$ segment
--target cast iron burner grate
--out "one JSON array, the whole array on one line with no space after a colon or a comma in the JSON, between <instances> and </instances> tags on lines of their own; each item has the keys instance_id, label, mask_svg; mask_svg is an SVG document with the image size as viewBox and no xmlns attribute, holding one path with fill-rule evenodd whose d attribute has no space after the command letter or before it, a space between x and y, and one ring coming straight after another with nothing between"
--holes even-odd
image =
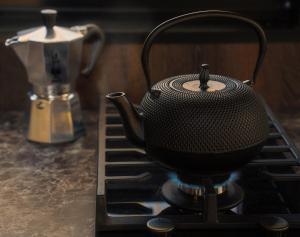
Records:
<instances>
[{"instance_id":1,"label":"cast iron burner grate","mask_svg":"<svg viewBox=\"0 0 300 237\"><path fill-rule=\"evenodd\" d=\"M260 155L239 172L239 177L236 182L242 189L244 193L243 201L235 207L229 210L217 210L214 205L214 197L210 197L205 212L196 213L171 206L164 199L161 194L161 187L170 179L167 171L146 159L145 151L132 145L125 137L121 119L114 107L102 97L100 101L98 144L98 183L97 188L96 235L107 236L143 236L147 231L147 222L155 217L167 218L175 227L173 235L178 236L184 235L188 232L190 236L208 235L217 236L232 236L233 232L237 236L257 236L258 232L261 233L260 224L262 217L270 215L283 218L289 222L288 236L299 236L300 232L300 179L299 152L266 105L269 117L270 133L269 138Z\"/></svg>"}]
</instances>

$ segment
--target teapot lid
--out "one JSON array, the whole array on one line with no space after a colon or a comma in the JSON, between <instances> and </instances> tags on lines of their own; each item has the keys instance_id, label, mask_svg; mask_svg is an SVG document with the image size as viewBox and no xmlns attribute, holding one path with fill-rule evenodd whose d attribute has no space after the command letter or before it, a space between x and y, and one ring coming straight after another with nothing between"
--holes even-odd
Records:
<instances>
[{"instance_id":1,"label":"teapot lid","mask_svg":"<svg viewBox=\"0 0 300 237\"><path fill-rule=\"evenodd\" d=\"M197 77L197 75L190 75L178 77L173 80L170 81L169 86L173 89L182 92L208 92L227 91L228 89L232 89L235 87L235 83L233 81L229 80L225 80L215 75L210 75L209 72L208 68L208 64L203 64L202 63L200 72Z\"/></svg>"},{"instance_id":2,"label":"teapot lid","mask_svg":"<svg viewBox=\"0 0 300 237\"><path fill-rule=\"evenodd\" d=\"M68 28L56 26L56 18L57 12L56 10L48 9L43 9L45 10L41 10L42 18L43 18L44 26L18 32L18 41L20 42L24 42L31 41L45 43L51 43L66 42L75 40L83 37L84 36L80 33L80 29L74 29L74 31Z\"/></svg>"}]
</instances>

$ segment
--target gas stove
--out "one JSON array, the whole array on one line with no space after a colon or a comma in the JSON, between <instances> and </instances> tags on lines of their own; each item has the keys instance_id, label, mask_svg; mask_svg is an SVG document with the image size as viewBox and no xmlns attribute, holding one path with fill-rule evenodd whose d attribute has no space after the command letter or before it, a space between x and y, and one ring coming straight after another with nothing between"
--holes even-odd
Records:
<instances>
[{"instance_id":1,"label":"gas stove","mask_svg":"<svg viewBox=\"0 0 300 237\"><path fill-rule=\"evenodd\" d=\"M145 151L132 145L125 137L122 121L116 109L102 97L100 101L98 144L98 178L96 204L96 236L187 236L244 236L300 236L300 169L299 160L300 154L266 104L269 119L270 133L267 142L258 156L243 168L227 177L208 178L201 181L201 185L190 184L171 172L148 160Z\"/></svg>"}]
</instances>

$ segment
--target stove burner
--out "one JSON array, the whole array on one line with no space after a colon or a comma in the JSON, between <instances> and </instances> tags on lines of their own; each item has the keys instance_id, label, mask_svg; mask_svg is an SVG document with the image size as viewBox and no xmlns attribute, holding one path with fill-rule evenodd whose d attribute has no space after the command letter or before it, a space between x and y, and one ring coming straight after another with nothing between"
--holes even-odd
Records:
<instances>
[{"instance_id":1,"label":"stove burner","mask_svg":"<svg viewBox=\"0 0 300 237\"><path fill-rule=\"evenodd\" d=\"M187 194L191 195L194 199L198 199L198 198L203 196L205 193L206 189L204 186L188 185L190 184L181 183L177 184L178 188L178 189ZM227 190L227 184L226 183L219 185L215 185L214 188L215 193L219 195L223 193Z\"/></svg>"},{"instance_id":2,"label":"stove burner","mask_svg":"<svg viewBox=\"0 0 300 237\"><path fill-rule=\"evenodd\" d=\"M204 195L206 191L206 187L208 182L213 183L212 187L213 187L216 194L219 195L223 193L227 190L227 185L237 180L239 176L237 172L233 172L233 173L226 175L214 176L209 178L200 176L191 178L192 177L186 176L179 176L175 173L169 173L170 180L171 180L176 184L178 185L178 189L187 194L191 195L196 199Z\"/></svg>"},{"instance_id":3,"label":"stove burner","mask_svg":"<svg viewBox=\"0 0 300 237\"><path fill-rule=\"evenodd\" d=\"M204 208L205 198L205 193L203 193L204 189L195 189L194 191L190 191L191 189L186 190L182 190L182 186L177 184L172 180L168 180L162 187L162 194L164 198L168 203L181 209L191 210L193 211L202 212ZM217 202L218 210L223 210L230 209L236 206L243 200L244 195L243 191L236 183L232 182L227 184L224 186L215 186L214 189L216 193Z\"/></svg>"}]
</instances>

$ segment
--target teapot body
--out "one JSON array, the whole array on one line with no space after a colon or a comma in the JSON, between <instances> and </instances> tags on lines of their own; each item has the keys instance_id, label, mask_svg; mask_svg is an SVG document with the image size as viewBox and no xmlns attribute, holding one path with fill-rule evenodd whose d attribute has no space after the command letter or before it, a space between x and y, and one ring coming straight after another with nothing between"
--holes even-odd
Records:
<instances>
[{"instance_id":1,"label":"teapot body","mask_svg":"<svg viewBox=\"0 0 300 237\"><path fill-rule=\"evenodd\" d=\"M254 91L252 87L255 83L257 75L261 66L266 52L267 42L264 31L257 23L250 19L228 11L210 10L189 13L172 18L162 23L151 31L144 42L141 57L141 61L147 87L147 91L138 110L126 98L123 92L110 93L106 97L115 104L121 115L127 137L133 143L144 148L149 158L174 171L182 177L226 174L240 168L254 158L260 151L269 134L268 117L262 100ZM249 80L242 82L226 76L215 75L209 73L207 64L202 64L198 74L183 75L167 78L153 85L151 78L149 61L150 51L156 38L162 33L174 26L187 21L204 18L213 19L233 20L246 25L255 31L259 42L258 55L252 76Z\"/></svg>"},{"instance_id":2,"label":"teapot body","mask_svg":"<svg viewBox=\"0 0 300 237\"><path fill-rule=\"evenodd\" d=\"M210 75L211 81L220 86L225 85L222 90L211 92L202 92L186 87L190 84L197 82L198 74L191 74L172 77L159 82L152 87L153 90L158 90L162 93L157 97L153 96L150 92L146 93L141 103L143 117L145 144L145 148L149 156L170 169L182 172L209 174L232 171L249 162L259 152L267 137L269 132L267 115L262 101L252 88L239 81L227 77L216 75Z\"/></svg>"}]
</instances>

